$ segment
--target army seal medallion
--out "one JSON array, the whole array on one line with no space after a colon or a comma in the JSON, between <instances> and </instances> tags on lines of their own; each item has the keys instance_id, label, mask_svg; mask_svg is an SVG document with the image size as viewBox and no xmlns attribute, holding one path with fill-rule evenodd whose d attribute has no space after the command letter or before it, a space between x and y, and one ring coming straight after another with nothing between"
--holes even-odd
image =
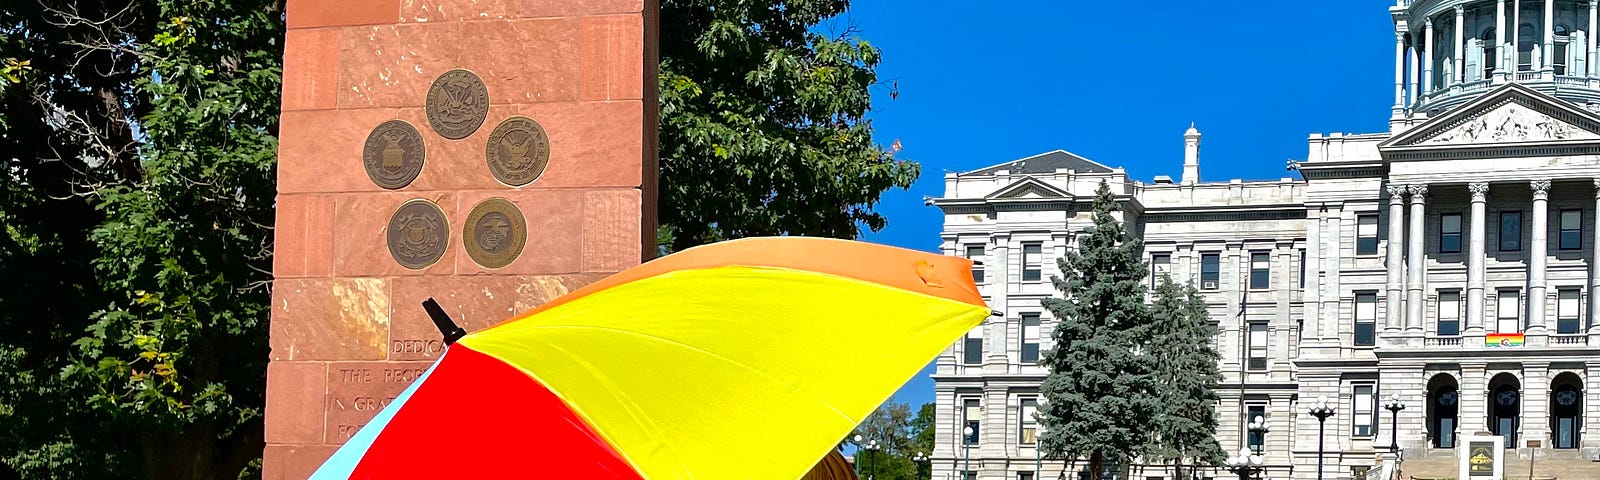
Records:
<instances>
[{"instance_id":1,"label":"army seal medallion","mask_svg":"<svg viewBox=\"0 0 1600 480\"><path fill-rule=\"evenodd\" d=\"M520 254L526 242L527 228L524 218L516 206L503 198L491 198L478 203L471 211L464 226L463 236L466 249L470 257L481 266L492 269L502 268L513 262Z\"/></svg>"},{"instance_id":2,"label":"army seal medallion","mask_svg":"<svg viewBox=\"0 0 1600 480\"><path fill-rule=\"evenodd\" d=\"M397 189L405 187L415 180L423 169L426 153L424 144L419 132L410 123L400 120L391 120L381 124L372 131L364 144L363 155L364 168L370 179L379 186L386 189Z\"/></svg>"},{"instance_id":3,"label":"army seal medallion","mask_svg":"<svg viewBox=\"0 0 1600 480\"><path fill-rule=\"evenodd\" d=\"M448 139L461 139L469 136L482 126L487 116L489 101L486 87L480 77L470 71L462 69L454 69L446 72L435 79L428 91L425 104L426 115L430 125L439 135Z\"/></svg>"},{"instance_id":4,"label":"army seal medallion","mask_svg":"<svg viewBox=\"0 0 1600 480\"><path fill-rule=\"evenodd\" d=\"M499 124L490 135L486 149L487 162L491 172L498 181L510 186L521 186L529 184L541 176L548 164L550 149L549 139L543 128L532 117L516 116L507 119Z\"/></svg>"},{"instance_id":5,"label":"army seal medallion","mask_svg":"<svg viewBox=\"0 0 1600 480\"><path fill-rule=\"evenodd\" d=\"M392 216L387 227L387 244L392 257L401 265L411 269L421 269L431 266L441 258L448 246L448 222L442 210L435 203L421 199L414 199L403 204Z\"/></svg>"}]
</instances>

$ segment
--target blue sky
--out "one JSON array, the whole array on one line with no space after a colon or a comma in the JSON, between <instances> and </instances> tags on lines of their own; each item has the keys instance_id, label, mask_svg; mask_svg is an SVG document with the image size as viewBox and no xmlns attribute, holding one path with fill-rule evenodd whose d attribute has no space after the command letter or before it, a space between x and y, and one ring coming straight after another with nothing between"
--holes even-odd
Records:
<instances>
[{"instance_id":1,"label":"blue sky","mask_svg":"<svg viewBox=\"0 0 1600 480\"><path fill-rule=\"evenodd\" d=\"M1184 131L1193 121L1202 133L1201 164L1202 180L1273 179L1294 175L1284 170L1287 159L1305 159L1309 133L1385 131L1393 99L1394 30L1384 1L1293 2L1145 1L1130 9L1126 2L1026 1L1008 0L899 2L855 0L849 13L821 30L836 31L853 24L862 38L882 49L884 59L877 71L885 86L874 91L874 122L880 143L902 142L901 157L921 162L924 174L911 190L887 192L877 208L889 218L888 228L865 236L865 240L927 251L937 250L942 219L937 209L923 206L923 196L941 196L943 172L968 170L1056 149L1066 150L1107 165L1126 167L1134 178L1147 181L1157 175L1180 176ZM934 400L929 367L899 391L894 400L916 406ZM889 99L887 83L898 82L899 99Z\"/></svg>"}]
</instances>

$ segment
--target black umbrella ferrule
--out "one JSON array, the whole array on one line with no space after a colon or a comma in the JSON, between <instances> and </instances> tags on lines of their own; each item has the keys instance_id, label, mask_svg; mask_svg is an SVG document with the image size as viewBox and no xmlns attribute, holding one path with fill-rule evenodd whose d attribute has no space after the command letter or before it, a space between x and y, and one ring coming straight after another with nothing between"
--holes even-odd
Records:
<instances>
[{"instance_id":1,"label":"black umbrella ferrule","mask_svg":"<svg viewBox=\"0 0 1600 480\"><path fill-rule=\"evenodd\" d=\"M466 331L457 325L434 299L431 297L421 303L442 335L445 344L450 345L466 335Z\"/></svg>"}]
</instances>

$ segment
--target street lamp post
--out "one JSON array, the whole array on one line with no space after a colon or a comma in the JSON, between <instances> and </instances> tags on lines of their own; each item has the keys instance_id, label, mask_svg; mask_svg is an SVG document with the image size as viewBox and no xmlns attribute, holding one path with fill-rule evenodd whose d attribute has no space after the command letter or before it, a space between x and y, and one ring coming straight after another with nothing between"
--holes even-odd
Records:
<instances>
[{"instance_id":1,"label":"street lamp post","mask_svg":"<svg viewBox=\"0 0 1600 480\"><path fill-rule=\"evenodd\" d=\"M1318 464L1317 479L1322 480L1323 476L1324 462L1325 420L1335 414L1335 408L1330 404L1325 396L1319 396L1309 410L1309 414L1317 418L1319 425L1318 450L1317 452Z\"/></svg>"},{"instance_id":2,"label":"street lamp post","mask_svg":"<svg viewBox=\"0 0 1600 480\"><path fill-rule=\"evenodd\" d=\"M1259 455L1264 453L1265 438L1270 429L1265 422L1264 417L1257 416L1252 419L1247 428L1250 434L1260 436L1260 442L1250 442L1255 454Z\"/></svg>"},{"instance_id":3,"label":"street lamp post","mask_svg":"<svg viewBox=\"0 0 1600 480\"><path fill-rule=\"evenodd\" d=\"M1383 407L1391 413L1391 452L1397 455L1399 454L1397 439L1397 426L1399 413L1407 407L1402 401L1398 392L1390 395L1388 401Z\"/></svg>"},{"instance_id":4,"label":"street lamp post","mask_svg":"<svg viewBox=\"0 0 1600 480\"><path fill-rule=\"evenodd\" d=\"M916 471L915 480L922 480L922 471L924 463L930 463L931 459L922 452L918 451L912 459L916 467ZM931 470L930 472L930 478L931 476Z\"/></svg>"},{"instance_id":5,"label":"street lamp post","mask_svg":"<svg viewBox=\"0 0 1600 480\"><path fill-rule=\"evenodd\" d=\"M964 453L963 468L961 475L962 480L967 480L968 472L970 472L970 458L971 440L976 432L970 425L963 429L963 437L962 441Z\"/></svg>"},{"instance_id":6,"label":"street lamp post","mask_svg":"<svg viewBox=\"0 0 1600 480\"><path fill-rule=\"evenodd\" d=\"M1240 448L1236 455L1228 457L1224 462L1228 470L1238 475L1239 480L1249 480L1264 470L1263 464L1264 464L1263 458L1257 454L1252 454L1249 448Z\"/></svg>"},{"instance_id":7,"label":"street lamp post","mask_svg":"<svg viewBox=\"0 0 1600 480\"><path fill-rule=\"evenodd\" d=\"M868 480L875 480L876 463L877 451L881 448L879 442L875 439L869 441L865 447L866 450L871 453L869 461L869 467Z\"/></svg>"},{"instance_id":8,"label":"street lamp post","mask_svg":"<svg viewBox=\"0 0 1600 480\"><path fill-rule=\"evenodd\" d=\"M856 451L854 455L853 468L858 479L861 473L862 451L864 437L859 434L853 436L852 440L856 447Z\"/></svg>"}]
</instances>

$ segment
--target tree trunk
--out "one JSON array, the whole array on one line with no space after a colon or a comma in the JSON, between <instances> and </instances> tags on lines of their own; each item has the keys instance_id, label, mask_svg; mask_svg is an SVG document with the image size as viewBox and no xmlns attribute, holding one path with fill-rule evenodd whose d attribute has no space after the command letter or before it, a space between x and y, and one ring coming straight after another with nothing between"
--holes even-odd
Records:
<instances>
[{"instance_id":1,"label":"tree trunk","mask_svg":"<svg viewBox=\"0 0 1600 480\"><path fill-rule=\"evenodd\" d=\"M1097 451L1090 454L1089 465L1090 471L1089 476L1089 480L1104 480L1102 475L1103 455Z\"/></svg>"}]
</instances>

